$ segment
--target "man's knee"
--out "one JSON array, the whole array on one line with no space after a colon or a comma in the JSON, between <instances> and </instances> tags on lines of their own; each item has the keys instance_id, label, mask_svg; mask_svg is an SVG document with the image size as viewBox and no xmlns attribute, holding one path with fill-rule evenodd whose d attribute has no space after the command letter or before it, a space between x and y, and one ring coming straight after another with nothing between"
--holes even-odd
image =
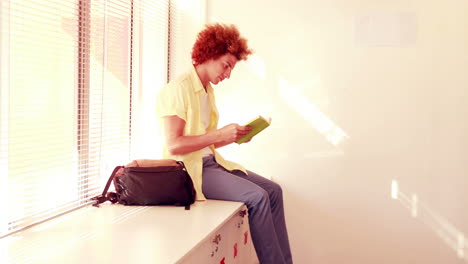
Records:
<instances>
[{"instance_id":1,"label":"man's knee","mask_svg":"<svg viewBox=\"0 0 468 264\"><path fill-rule=\"evenodd\" d=\"M282 191L283 193L281 186L275 182L271 181L269 188L270 199L282 199Z\"/></svg>"},{"instance_id":2,"label":"man's knee","mask_svg":"<svg viewBox=\"0 0 468 264\"><path fill-rule=\"evenodd\" d=\"M255 192L251 193L251 194L249 198L248 204L248 206L250 202L250 206L256 206L269 203L269 195L267 191L261 188L258 188Z\"/></svg>"}]
</instances>

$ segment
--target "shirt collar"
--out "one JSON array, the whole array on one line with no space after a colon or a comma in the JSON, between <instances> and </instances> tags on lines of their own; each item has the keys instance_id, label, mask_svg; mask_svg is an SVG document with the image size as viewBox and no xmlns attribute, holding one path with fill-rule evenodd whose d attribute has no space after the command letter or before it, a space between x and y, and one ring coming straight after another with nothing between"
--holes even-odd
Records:
<instances>
[{"instance_id":1,"label":"shirt collar","mask_svg":"<svg viewBox=\"0 0 468 264\"><path fill-rule=\"evenodd\" d=\"M205 92L205 90L201 81L197 73L194 65L192 65L191 74L191 78L194 90L196 92L202 91ZM207 86L207 91L210 91L211 89L211 85L209 82Z\"/></svg>"}]
</instances>

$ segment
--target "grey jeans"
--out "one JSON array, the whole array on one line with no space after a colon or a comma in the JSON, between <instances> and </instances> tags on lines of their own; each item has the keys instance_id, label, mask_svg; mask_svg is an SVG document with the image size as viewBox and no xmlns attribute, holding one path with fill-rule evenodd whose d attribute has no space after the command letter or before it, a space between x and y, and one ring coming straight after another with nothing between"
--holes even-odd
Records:
<instances>
[{"instance_id":1,"label":"grey jeans","mask_svg":"<svg viewBox=\"0 0 468 264\"><path fill-rule=\"evenodd\" d=\"M248 176L241 171L227 171L216 162L213 155L211 155L203 158L203 179L202 190L207 199L236 201L245 203L248 209L250 229L252 239L256 252L261 264L288 264L292 263L292 259L285 221L282 192L281 186L271 181L248 170Z\"/></svg>"}]
</instances>

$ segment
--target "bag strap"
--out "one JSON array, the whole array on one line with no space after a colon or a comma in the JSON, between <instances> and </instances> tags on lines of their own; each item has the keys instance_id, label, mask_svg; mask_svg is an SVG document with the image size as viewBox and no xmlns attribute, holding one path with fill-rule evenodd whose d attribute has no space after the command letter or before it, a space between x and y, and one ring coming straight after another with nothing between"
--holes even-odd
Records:
<instances>
[{"instance_id":1,"label":"bag strap","mask_svg":"<svg viewBox=\"0 0 468 264\"><path fill-rule=\"evenodd\" d=\"M116 166L114 170L109 178L103 191L101 195L97 196L92 198L92 200L96 200L96 202L92 205L98 208L100 204L110 200L114 203L113 199L115 199L114 195L110 198L108 197L107 192L117 172L122 168L124 168L124 166Z\"/></svg>"},{"instance_id":2,"label":"bag strap","mask_svg":"<svg viewBox=\"0 0 468 264\"><path fill-rule=\"evenodd\" d=\"M181 161L176 161L176 163L180 165L183 168L181 169L187 173L187 177L189 177L190 181L191 182L186 182L186 187L190 189L188 190L194 191L193 186L193 183L189 176L186 168L184 163ZM190 210L191 204L191 203L187 204L184 206L185 210ZM191 196L195 196L195 193L190 193ZM191 184L192 186L190 186Z\"/></svg>"}]
</instances>

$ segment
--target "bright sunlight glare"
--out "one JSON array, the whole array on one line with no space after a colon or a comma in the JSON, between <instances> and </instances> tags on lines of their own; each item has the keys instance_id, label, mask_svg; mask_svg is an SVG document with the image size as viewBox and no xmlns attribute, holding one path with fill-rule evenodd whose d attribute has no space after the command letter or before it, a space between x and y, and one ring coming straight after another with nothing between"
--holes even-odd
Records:
<instances>
[{"instance_id":1,"label":"bright sunlight glare","mask_svg":"<svg viewBox=\"0 0 468 264\"><path fill-rule=\"evenodd\" d=\"M340 144L348 135L331 120L324 114L312 103L308 101L306 97L297 89L293 86L286 80L284 78L280 78L279 83L279 93L284 100L306 120L320 133L332 144L336 146Z\"/></svg>"},{"instance_id":2,"label":"bright sunlight glare","mask_svg":"<svg viewBox=\"0 0 468 264\"><path fill-rule=\"evenodd\" d=\"M420 200L417 194L413 194L409 195L399 190L398 184L396 180L391 180L391 198L394 200L398 200L404 208L408 209L412 217L417 218L431 229L449 248L453 249L458 257L468 262L467 254L468 246L468 242L466 241L464 233L462 232L451 223L447 219L436 212Z\"/></svg>"}]
</instances>

